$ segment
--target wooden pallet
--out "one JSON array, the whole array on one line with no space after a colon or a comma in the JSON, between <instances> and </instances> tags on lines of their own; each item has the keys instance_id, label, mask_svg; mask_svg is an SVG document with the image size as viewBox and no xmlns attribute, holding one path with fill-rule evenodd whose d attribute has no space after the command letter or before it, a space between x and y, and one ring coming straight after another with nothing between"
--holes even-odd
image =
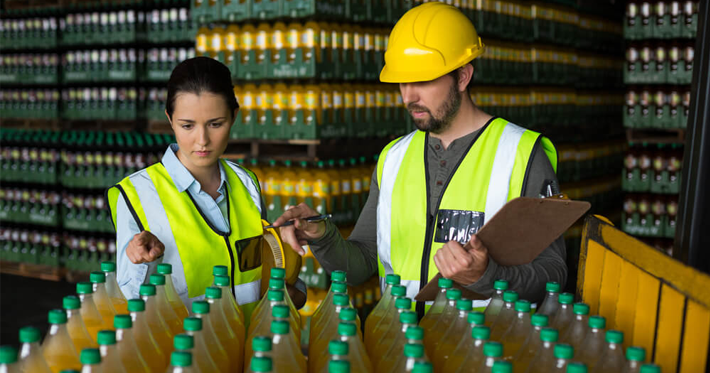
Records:
<instances>
[{"instance_id":1,"label":"wooden pallet","mask_svg":"<svg viewBox=\"0 0 710 373\"><path fill-rule=\"evenodd\" d=\"M630 142L656 144L684 144L686 131L685 129L627 129L627 140Z\"/></svg>"}]
</instances>

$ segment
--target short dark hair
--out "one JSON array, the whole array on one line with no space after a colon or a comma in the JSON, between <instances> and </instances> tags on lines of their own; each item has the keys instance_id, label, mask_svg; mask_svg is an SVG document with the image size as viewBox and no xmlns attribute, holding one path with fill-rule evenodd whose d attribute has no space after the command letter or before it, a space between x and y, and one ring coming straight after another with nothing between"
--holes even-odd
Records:
<instances>
[{"instance_id":1,"label":"short dark hair","mask_svg":"<svg viewBox=\"0 0 710 373\"><path fill-rule=\"evenodd\" d=\"M203 92L207 92L219 95L223 97L227 105L232 113L240 107L235 97L234 90L232 83L230 70L223 64L211 58L205 57L196 57L184 61L177 65L172 72L168 84L168 89L166 107L167 114L171 119L175 108L175 100L178 94L183 93L193 93L197 95Z\"/></svg>"},{"instance_id":2,"label":"short dark hair","mask_svg":"<svg viewBox=\"0 0 710 373\"><path fill-rule=\"evenodd\" d=\"M459 71L457 71L461 68L457 68L448 74L449 75L453 78L455 82L458 82L459 76ZM473 87L474 78L473 74L466 88L466 91L469 92L471 91ZM465 67L467 65L465 65L461 67ZM472 65L474 64L470 63L468 63ZM474 67L474 71L475 73L475 69Z\"/></svg>"}]
</instances>

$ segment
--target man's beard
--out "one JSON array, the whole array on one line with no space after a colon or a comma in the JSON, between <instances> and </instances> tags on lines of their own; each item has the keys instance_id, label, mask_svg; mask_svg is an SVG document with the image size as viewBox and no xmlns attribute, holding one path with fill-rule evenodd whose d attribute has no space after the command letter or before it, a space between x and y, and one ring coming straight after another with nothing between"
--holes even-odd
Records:
<instances>
[{"instance_id":1,"label":"man's beard","mask_svg":"<svg viewBox=\"0 0 710 373\"><path fill-rule=\"evenodd\" d=\"M447 98L443 105L439 109L435 116L425 107L414 104L410 104L406 107L410 112L417 111L427 112L429 114L429 118L423 119L413 118L414 124L419 130L439 134L443 132L451 126L453 120L456 116L461 105L461 97L456 88L456 84L452 84L452 85Z\"/></svg>"}]
</instances>

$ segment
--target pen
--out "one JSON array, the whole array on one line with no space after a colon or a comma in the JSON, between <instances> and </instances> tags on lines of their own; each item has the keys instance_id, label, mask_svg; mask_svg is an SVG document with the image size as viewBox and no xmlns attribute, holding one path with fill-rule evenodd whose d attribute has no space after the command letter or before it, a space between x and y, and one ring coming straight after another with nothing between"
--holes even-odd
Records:
<instances>
[{"instance_id":1,"label":"pen","mask_svg":"<svg viewBox=\"0 0 710 373\"><path fill-rule=\"evenodd\" d=\"M306 218L302 219L308 222L315 222L315 223L324 221L331 218L333 214L327 214L323 215L319 215ZM285 223L280 226L280 227L284 227L293 225L294 221L293 220ZM277 228L272 225L267 225L269 226L264 227L264 229L268 229Z\"/></svg>"}]
</instances>

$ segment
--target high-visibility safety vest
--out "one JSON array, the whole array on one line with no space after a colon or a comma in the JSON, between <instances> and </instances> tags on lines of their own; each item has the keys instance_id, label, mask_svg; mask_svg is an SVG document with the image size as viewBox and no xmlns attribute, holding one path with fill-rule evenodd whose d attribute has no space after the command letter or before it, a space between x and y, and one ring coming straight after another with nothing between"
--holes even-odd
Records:
<instances>
[{"instance_id":1,"label":"high-visibility safety vest","mask_svg":"<svg viewBox=\"0 0 710 373\"><path fill-rule=\"evenodd\" d=\"M499 118L493 118L481 130L444 185L444 190L435 211L430 211L427 166L428 136L425 132L415 131L390 143L383 149L377 165L379 192L377 216L378 272L383 289L385 276L394 273L401 276L401 284L407 287L407 296L413 299L423 286L439 272L434 262L434 254L449 240L467 241L470 234L463 240L453 238L461 233L456 224L464 216L466 221L479 219L477 227L493 216L508 201L520 196L525 189L525 184L535 146L539 142L548 156L555 171L557 163L557 153L550 140L535 132L525 129ZM416 309L421 317L428 308L428 304L417 302ZM474 307L486 306L479 304L474 303ZM478 228L470 233L475 234Z\"/></svg>"},{"instance_id":2,"label":"high-visibility safety vest","mask_svg":"<svg viewBox=\"0 0 710 373\"><path fill-rule=\"evenodd\" d=\"M180 193L162 163L157 163L126 178L106 192L115 228L116 220L116 203L121 194L141 231L150 231L166 246L162 262L172 264L175 289L189 306L192 301L203 298L207 287L213 285L213 267L218 264L227 266L231 277L233 293L247 320L259 300L262 271L261 265L241 272L239 264L241 256L252 254L239 252L236 243L241 240L263 235L262 218L264 213L257 179L253 173L231 162L221 160L226 176L229 232L220 232L207 220L187 190ZM160 204L151 204L151 209L144 209L142 201L159 200ZM183 298L186 292L188 300Z\"/></svg>"}]
</instances>

